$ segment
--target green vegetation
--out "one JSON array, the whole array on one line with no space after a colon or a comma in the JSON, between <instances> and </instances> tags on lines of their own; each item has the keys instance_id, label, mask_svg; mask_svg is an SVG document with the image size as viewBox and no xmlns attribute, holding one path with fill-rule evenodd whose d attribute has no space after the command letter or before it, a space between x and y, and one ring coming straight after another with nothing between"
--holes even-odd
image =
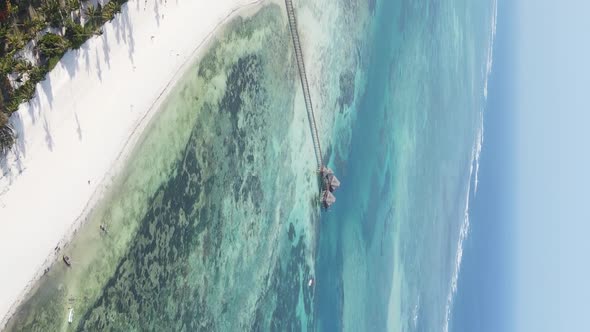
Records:
<instances>
[{"instance_id":1,"label":"green vegetation","mask_svg":"<svg viewBox=\"0 0 590 332\"><path fill-rule=\"evenodd\" d=\"M102 10L102 17L104 21L107 21L112 19L117 12L118 14L121 10L121 7L122 3L120 2L114 1L110 1L110 2L106 4Z\"/></svg>"},{"instance_id":2,"label":"green vegetation","mask_svg":"<svg viewBox=\"0 0 590 332\"><path fill-rule=\"evenodd\" d=\"M4 153L8 149L14 144L14 133L12 129L8 123L8 115L0 110L0 152Z\"/></svg>"},{"instance_id":3,"label":"green vegetation","mask_svg":"<svg viewBox=\"0 0 590 332\"><path fill-rule=\"evenodd\" d=\"M38 43L40 54L47 58L50 58L63 55L67 49L69 45L66 39L62 36L51 33L46 33L39 41Z\"/></svg>"},{"instance_id":4,"label":"green vegetation","mask_svg":"<svg viewBox=\"0 0 590 332\"><path fill-rule=\"evenodd\" d=\"M52 27L57 28L61 27L61 26L64 21L64 19L67 15L66 8L62 6L58 0L46 0L43 4L41 8L41 12L42 12L45 18L47 23Z\"/></svg>"},{"instance_id":5,"label":"green vegetation","mask_svg":"<svg viewBox=\"0 0 590 332\"><path fill-rule=\"evenodd\" d=\"M31 99L35 92L35 87L58 62L66 51L70 48L79 48L90 37L101 32L101 26L121 11L121 6L127 0L112 0L103 7L99 4L96 8L87 0L0 0L0 159L5 151L11 147L14 142L14 131L8 126L8 118L18 107L22 103ZM32 57L22 55L25 49L31 51Z\"/></svg>"},{"instance_id":6,"label":"green vegetation","mask_svg":"<svg viewBox=\"0 0 590 332\"><path fill-rule=\"evenodd\" d=\"M82 25L72 22L74 21L70 21L66 24L65 37L69 42L72 48L76 49L80 47L90 35L94 33L91 31L87 31Z\"/></svg>"},{"instance_id":7,"label":"green vegetation","mask_svg":"<svg viewBox=\"0 0 590 332\"><path fill-rule=\"evenodd\" d=\"M88 5L85 10L86 22L86 26L89 28L95 28L99 25L100 25L102 18L102 8L99 3L97 7L92 6L94 5Z\"/></svg>"}]
</instances>

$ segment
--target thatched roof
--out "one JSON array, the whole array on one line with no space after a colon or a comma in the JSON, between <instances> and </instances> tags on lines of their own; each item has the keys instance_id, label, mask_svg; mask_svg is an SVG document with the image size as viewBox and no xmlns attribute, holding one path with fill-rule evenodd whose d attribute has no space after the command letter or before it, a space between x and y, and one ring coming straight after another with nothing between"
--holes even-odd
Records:
<instances>
[{"instance_id":1,"label":"thatched roof","mask_svg":"<svg viewBox=\"0 0 590 332\"><path fill-rule=\"evenodd\" d=\"M340 185L340 181L336 178L337 177L333 175L329 177L330 192L336 190Z\"/></svg>"},{"instance_id":2,"label":"thatched roof","mask_svg":"<svg viewBox=\"0 0 590 332\"><path fill-rule=\"evenodd\" d=\"M328 167L322 166L322 169L320 170L323 177L325 177L329 175L333 175L335 173Z\"/></svg>"},{"instance_id":3,"label":"thatched roof","mask_svg":"<svg viewBox=\"0 0 590 332\"><path fill-rule=\"evenodd\" d=\"M335 203L336 199L334 195L329 191L328 192L327 190L322 193L322 202L326 208L327 207L328 207Z\"/></svg>"}]
</instances>

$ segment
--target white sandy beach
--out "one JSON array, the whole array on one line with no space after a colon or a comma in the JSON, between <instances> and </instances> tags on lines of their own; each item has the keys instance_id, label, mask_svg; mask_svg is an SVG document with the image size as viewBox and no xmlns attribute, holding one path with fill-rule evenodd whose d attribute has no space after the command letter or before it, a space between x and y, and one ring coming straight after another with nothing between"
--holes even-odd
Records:
<instances>
[{"instance_id":1,"label":"white sandy beach","mask_svg":"<svg viewBox=\"0 0 590 332\"><path fill-rule=\"evenodd\" d=\"M261 0L175 0L149 1L133 0L123 7L123 12L105 25L103 35L91 38L79 50L69 51L43 82L38 84L35 98L29 103L21 105L18 112L10 118L18 136L16 147L6 160L1 162L2 174L0 181L0 264L3 272L0 277L0 329L34 283L56 256L54 248L62 246L84 219L94 202L100 197L155 110L157 106L182 69L211 36L215 29L242 7L258 4Z\"/></svg>"}]
</instances>

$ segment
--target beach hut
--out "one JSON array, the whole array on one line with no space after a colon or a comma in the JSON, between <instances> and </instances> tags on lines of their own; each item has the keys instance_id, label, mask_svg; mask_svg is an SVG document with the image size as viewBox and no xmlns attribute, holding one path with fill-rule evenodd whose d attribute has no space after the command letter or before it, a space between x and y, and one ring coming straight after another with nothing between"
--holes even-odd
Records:
<instances>
[{"instance_id":1,"label":"beach hut","mask_svg":"<svg viewBox=\"0 0 590 332\"><path fill-rule=\"evenodd\" d=\"M334 174L328 176L328 181L329 189L332 193L333 192L340 187L340 182L336 177Z\"/></svg>"},{"instance_id":2,"label":"beach hut","mask_svg":"<svg viewBox=\"0 0 590 332\"><path fill-rule=\"evenodd\" d=\"M329 175L333 175L334 173L329 167L323 166L322 166L320 170L320 171L322 178L326 178Z\"/></svg>"},{"instance_id":3,"label":"beach hut","mask_svg":"<svg viewBox=\"0 0 590 332\"><path fill-rule=\"evenodd\" d=\"M323 207L327 209L328 208L333 204L335 203L336 199L334 195L328 190L324 190L322 193L321 200Z\"/></svg>"},{"instance_id":4,"label":"beach hut","mask_svg":"<svg viewBox=\"0 0 590 332\"><path fill-rule=\"evenodd\" d=\"M320 171L321 176L324 183L325 189L329 190L330 192L334 192L340 186L340 182L336 177L334 174L333 170L332 170L328 167L322 166L321 170Z\"/></svg>"}]
</instances>

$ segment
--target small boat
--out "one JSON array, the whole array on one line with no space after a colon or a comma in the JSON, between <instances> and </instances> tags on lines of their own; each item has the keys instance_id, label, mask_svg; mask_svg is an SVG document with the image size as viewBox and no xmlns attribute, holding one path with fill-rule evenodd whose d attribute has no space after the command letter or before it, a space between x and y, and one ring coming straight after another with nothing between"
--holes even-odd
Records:
<instances>
[{"instance_id":1,"label":"small boat","mask_svg":"<svg viewBox=\"0 0 590 332\"><path fill-rule=\"evenodd\" d=\"M64 254L63 259L64 263L69 267L71 267L71 260L69 256L65 256Z\"/></svg>"},{"instance_id":2,"label":"small boat","mask_svg":"<svg viewBox=\"0 0 590 332\"><path fill-rule=\"evenodd\" d=\"M312 287L314 283L314 279L312 278L310 278L308 283L308 287Z\"/></svg>"},{"instance_id":3,"label":"small boat","mask_svg":"<svg viewBox=\"0 0 590 332\"><path fill-rule=\"evenodd\" d=\"M73 308L70 308L68 316L68 323L70 323L70 325L73 321Z\"/></svg>"}]
</instances>

